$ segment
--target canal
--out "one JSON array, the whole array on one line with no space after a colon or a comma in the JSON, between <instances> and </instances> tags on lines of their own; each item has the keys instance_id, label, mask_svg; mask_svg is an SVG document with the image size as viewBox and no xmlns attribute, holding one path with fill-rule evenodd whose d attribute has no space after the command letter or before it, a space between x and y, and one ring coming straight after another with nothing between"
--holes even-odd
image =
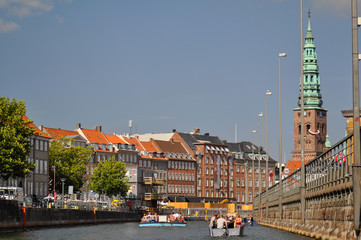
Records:
<instances>
[{"instance_id":1,"label":"canal","mask_svg":"<svg viewBox=\"0 0 361 240\"><path fill-rule=\"evenodd\" d=\"M153 240L164 240L168 239L175 240L214 239L214 238L208 236L208 223L204 222L189 222L187 227L183 228L170 227L140 228L137 223L117 223L81 226L61 228L49 228L13 233L0 233L0 240L54 240L111 240L115 239L136 240L140 239ZM244 232L245 236L241 239L281 240L305 240L310 238L304 237L287 232L262 226L255 226L253 227L246 227ZM222 237L216 239L228 239L228 237Z\"/></svg>"}]
</instances>

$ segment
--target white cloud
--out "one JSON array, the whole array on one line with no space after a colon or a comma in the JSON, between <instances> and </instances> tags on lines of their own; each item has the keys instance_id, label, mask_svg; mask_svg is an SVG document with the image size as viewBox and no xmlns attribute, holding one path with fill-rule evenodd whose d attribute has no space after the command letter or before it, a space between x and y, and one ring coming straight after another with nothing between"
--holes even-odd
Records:
<instances>
[{"instance_id":1,"label":"white cloud","mask_svg":"<svg viewBox=\"0 0 361 240\"><path fill-rule=\"evenodd\" d=\"M25 16L37 14L40 14L44 12L47 12L53 9L53 4L51 0L0 0L0 8L7 10L10 14L22 17Z\"/></svg>"},{"instance_id":2,"label":"white cloud","mask_svg":"<svg viewBox=\"0 0 361 240\"><path fill-rule=\"evenodd\" d=\"M20 27L18 24L17 24L13 22L7 22L2 19L0 19L0 32L2 33L15 31L21 28Z\"/></svg>"}]
</instances>

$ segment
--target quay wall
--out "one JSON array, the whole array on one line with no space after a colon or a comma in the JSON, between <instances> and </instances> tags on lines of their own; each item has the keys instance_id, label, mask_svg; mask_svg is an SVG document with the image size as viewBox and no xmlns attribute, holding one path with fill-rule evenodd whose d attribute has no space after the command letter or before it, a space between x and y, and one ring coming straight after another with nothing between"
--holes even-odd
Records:
<instances>
[{"instance_id":1,"label":"quay wall","mask_svg":"<svg viewBox=\"0 0 361 240\"><path fill-rule=\"evenodd\" d=\"M46 227L67 225L86 224L91 224L115 222L139 222L142 214L141 212L127 212L105 211L92 211L86 210L66 209L38 208L28 207L24 208L19 206L17 201L5 200L0 200L0 231L13 231L17 229L36 227Z\"/></svg>"},{"instance_id":2,"label":"quay wall","mask_svg":"<svg viewBox=\"0 0 361 240\"><path fill-rule=\"evenodd\" d=\"M259 221L259 224L283 230L318 239L361 239L360 237L356 237L353 222L353 194L352 189L348 188L343 189L338 189L341 191L319 193L317 194L306 194L306 200L305 223L303 224L301 220L301 212L300 193L298 192L289 199L284 199L282 203L282 216L280 216L280 211L278 203L270 203L268 209L268 215L267 212L267 205L264 200L260 210L259 204L255 206L254 213L255 218Z\"/></svg>"}]
</instances>

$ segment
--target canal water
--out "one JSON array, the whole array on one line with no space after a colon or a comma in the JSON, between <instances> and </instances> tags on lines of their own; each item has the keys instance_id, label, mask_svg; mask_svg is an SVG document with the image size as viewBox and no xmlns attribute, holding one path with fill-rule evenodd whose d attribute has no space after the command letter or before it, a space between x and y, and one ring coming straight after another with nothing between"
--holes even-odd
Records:
<instances>
[{"instance_id":1,"label":"canal water","mask_svg":"<svg viewBox=\"0 0 361 240\"><path fill-rule=\"evenodd\" d=\"M184 240L207 239L239 239L236 237L219 237L215 238L209 237L208 228L208 223L204 222L188 222L188 227L154 227L140 228L137 223L118 223L93 225L70 227L41 229L15 233L4 233L0 234L0 240L63 240L115 240L119 239L130 240L136 240L140 239L151 240ZM301 240L312 239L297 235L287 232L262 226L245 227L244 236L240 239L283 240Z\"/></svg>"}]
</instances>

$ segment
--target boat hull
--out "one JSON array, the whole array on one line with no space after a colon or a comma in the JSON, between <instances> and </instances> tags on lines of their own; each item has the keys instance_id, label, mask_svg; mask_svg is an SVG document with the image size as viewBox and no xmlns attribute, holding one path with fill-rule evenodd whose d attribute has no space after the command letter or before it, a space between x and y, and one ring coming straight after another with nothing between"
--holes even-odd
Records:
<instances>
[{"instance_id":1,"label":"boat hull","mask_svg":"<svg viewBox=\"0 0 361 240\"><path fill-rule=\"evenodd\" d=\"M244 226L239 226L241 227L225 229L209 228L210 236L218 237L221 236L243 236L244 232Z\"/></svg>"}]
</instances>

